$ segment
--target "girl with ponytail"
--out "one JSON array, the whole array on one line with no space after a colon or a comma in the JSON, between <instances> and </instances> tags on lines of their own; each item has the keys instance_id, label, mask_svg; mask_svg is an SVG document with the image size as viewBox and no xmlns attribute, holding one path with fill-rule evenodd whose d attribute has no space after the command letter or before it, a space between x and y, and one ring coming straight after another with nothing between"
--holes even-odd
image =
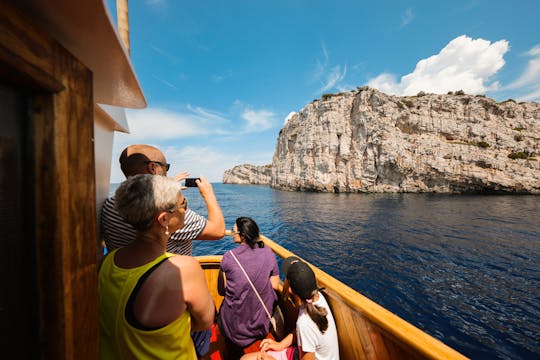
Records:
<instances>
[{"instance_id":1,"label":"girl with ponytail","mask_svg":"<svg viewBox=\"0 0 540 360\"><path fill-rule=\"evenodd\" d=\"M289 334L280 342L270 339L263 339L260 346L261 352L244 355L241 360L260 360L264 359L289 360L294 358L295 348L290 345L297 343L297 354L301 360L339 360L339 348L336 328L333 316L326 300L319 290L313 270L304 262L296 257L289 257L283 261L282 271L285 275L284 291L289 287L289 292L295 295L301 300L301 304L296 325L296 332Z\"/></svg>"}]
</instances>

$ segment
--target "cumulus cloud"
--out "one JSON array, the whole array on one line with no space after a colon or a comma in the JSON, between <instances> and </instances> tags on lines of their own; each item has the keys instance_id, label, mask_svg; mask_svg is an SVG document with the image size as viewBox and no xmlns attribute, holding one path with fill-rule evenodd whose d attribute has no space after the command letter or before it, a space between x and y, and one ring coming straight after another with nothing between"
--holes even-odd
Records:
<instances>
[{"instance_id":1,"label":"cumulus cloud","mask_svg":"<svg viewBox=\"0 0 540 360\"><path fill-rule=\"evenodd\" d=\"M296 112L292 111L294 112L290 112L286 117L284 121L284 125L296 114L298 113Z\"/></svg>"},{"instance_id":2,"label":"cumulus cloud","mask_svg":"<svg viewBox=\"0 0 540 360\"><path fill-rule=\"evenodd\" d=\"M488 83L489 78L498 72L506 64L503 57L510 47L505 39L493 43L483 39L475 39L462 35L449 42L438 54L419 61L414 71L404 76L398 81L395 75L386 73L381 74L368 82L369 85L389 94L402 95L414 95L421 91L432 93L444 93L455 90L463 90L468 93L475 94L482 94L490 90L496 90L499 86L498 82Z\"/></svg>"}]
</instances>

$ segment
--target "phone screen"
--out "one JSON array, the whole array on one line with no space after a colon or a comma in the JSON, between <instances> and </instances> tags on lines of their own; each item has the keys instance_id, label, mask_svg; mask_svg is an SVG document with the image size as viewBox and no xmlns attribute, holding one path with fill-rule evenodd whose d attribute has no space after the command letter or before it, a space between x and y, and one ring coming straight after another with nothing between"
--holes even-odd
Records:
<instances>
[{"instance_id":1,"label":"phone screen","mask_svg":"<svg viewBox=\"0 0 540 360\"><path fill-rule=\"evenodd\" d=\"M197 187L196 180L199 180L199 178L186 178L185 181L185 186L188 187Z\"/></svg>"}]
</instances>

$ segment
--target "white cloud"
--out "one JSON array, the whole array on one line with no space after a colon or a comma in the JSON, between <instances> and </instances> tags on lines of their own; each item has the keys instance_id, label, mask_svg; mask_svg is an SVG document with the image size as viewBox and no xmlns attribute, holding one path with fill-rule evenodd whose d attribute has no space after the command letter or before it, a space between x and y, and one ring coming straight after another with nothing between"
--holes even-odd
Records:
<instances>
[{"instance_id":1,"label":"white cloud","mask_svg":"<svg viewBox=\"0 0 540 360\"><path fill-rule=\"evenodd\" d=\"M336 65L327 73L323 83L323 87L318 91L323 92L336 88L340 90L342 89L339 85L344 79L346 75L347 71L346 64L342 70L340 65Z\"/></svg>"},{"instance_id":2,"label":"white cloud","mask_svg":"<svg viewBox=\"0 0 540 360\"><path fill-rule=\"evenodd\" d=\"M342 91L345 87L342 85L347 73L347 65L335 65L331 67L329 65L330 56L328 51L324 42L321 42L322 60L316 58L316 63L312 75L313 79L321 83L322 84L321 88L317 90L318 94L334 89Z\"/></svg>"},{"instance_id":3,"label":"white cloud","mask_svg":"<svg viewBox=\"0 0 540 360\"><path fill-rule=\"evenodd\" d=\"M171 88L175 90L178 90L178 88L173 84L163 79L156 76L157 75L153 75L151 76L160 82Z\"/></svg>"},{"instance_id":4,"label":"white cloud","mask_svg":"<svg viewBox=\"0 0 540 360\"><path fill-rule=\"evenodd\" d=\"M236 165L247 162L257 165L263 165L271 162L273 154L261 153L242 153L232 147L218 150L209 146L208 136L235 135L264 131L272 127L278 122L273 112L263 109L255 110L248 106L238 102L234 105L240 108L239 114L245 123L231 131L231 122L225 116L218 112L200 107L188 105L183 111L176 111L160 108L149 108L142 110L128 110L127 114L130 134L116 132L114 137L111 172L111 182L120 182L125 179L118 165L118 158L122 150L127 146L131 144L143 143L155 146L162 150L171 166L169 174L173 175L184 170L189 171L194 176L204 175L209 181L220 182L224 171ZM204 144L200 147L188 146L186 143L195 141ZM183 146L170 146L171 143L183 144Z\"/></svg>"},{"instance_id":5,"label":"white cloud","mask_svg":"<svg viewBox=\"0 0 540 360\"><path fill-rule=\"evenodd\" d=\"M487 83L490 77L497 73L505 64L503 57L510 47L505 39L493 43L483 39L475 39L462 35L449 42L438 54L419 61L414 71L397 81L395 75L384 73L369 81L368 84L386 93L400 95L414 95L421 91L432 93L444 93L455 90L463 90L467 93L476 94L481 94L498 87L498 83Z\"/></svg>"},{"instance_id":6,"label":"white cloud","mask_svg":"<svg viewBox=\"0 0 540 360\"><path fill-rule=\"evenodd\" d=\"M515 81L509 85L504 89L521 89L525 94L519 97L519 100L524 101L540 101L540 43L525 53L525 56L531 57L522 75Z\"/></svg>"},{"instance_id":7,"label":"white cloud","mask_svg":"<svg viewBox=\"0 0 540 360\"><path fill-rule=\"evenodd\" d=\"M413 15L412 9L408 8L405 12L401 14L401 27L404 27L411 23L414 18L414 13Z\"/></svg>"},{"instance_id":8,"label":"white cloud","mask_svg":"<svg viewBox=\"0 0 540 360\"><path fill-rule=\"evenodd\" d=\"M271 163L273 154L263 153L251 153L225 152L221 149L217 149L209 146L193 147L195 146L187 146L182 148L170 147L166 147L162 149L166 157L168 162L172 164L168 175L173 175L183 171L188 171L194 177L203 176L212 182L221 182L224 171L240 164L249 163L255 165L262 165Z\"/></svg>"},{"instance_id":9,"label":"white cloud","mask_svg":"<svg viewBox=\"0 0 540 360\"><path fill-rule=\"evenodd\" d=\"M217 83L221 82L227 79L232 77L232 71L230 70L228 70L223 73L219 74L212 74L211 77L212 81L216 82Z\"/></svg>"},{"instance_id":10,"label":"white cloud","mask_svg":"<svg viewBox=\"0 0 540 360\"><path fill-rule=\"evenodd\" d=\"M263 108L257 109L250 105L245 103L240 100L235 100L233 104L233 112L242 119L244 123L240 126L234 129L234 134L243 133L252 133L265 131L273 127L279 123L275 113L273 111Z\"/></svg>"},{"instance_id":11,"label":"white cloud","mask_svg":"<svg viewBox=\"0 0 540 360\"><path fill-rule=\"evenodd\" d=\"M168 175L174 175L182 171L188 171L192 177L204 176L208 180L212 182L217 182L221 181L223 172L229 167L232 167L230 156L214 148L206 146L187 146L182 148L172 147L166 147L162 149L168 161L172 165Z\"/></svg>"},{"instance_id":12,"label":"white cloud","mask_svg":"<svg viewBox=\"0 0 540 360\"><path fill-rule=\"evenodd\" d=\"M270 111L266 110L253 110L248 108L243 111L241 116L246 122L244 129L244 131L249 132L257 132L266 130L274 126L276 122L274 113Z\"/></svg>"},{"instance_id":13,"label":"white cloud","mask_svg":"<svg viewBox=\"0 0 540 360\"><path fill-rule=\"evenodd\" d=\"M168 173L171 177L182 171L187 171L194 177L204 176L209 182L221 182L224 171L240 164L249 163L255 165L263 165L271 163L272 159L273 153L264 152L258 153L242 153L232 149L228 152L223 151L223 148L218 149L211 146L186 146L182 147L172 146L163 146L158 143L148 143L161 149L165 155L167 162L172 165ZM125 178L120 169L117 160L122 150L129 144L135 143L130 141L126 144L121 146L117 145L115 137L115 145L113 151L111 174L111 183L117 183L123 181Z\"/></svg>"},{"instance_id":14,"label":"white cloud","mask_svg":"<svg viewBox=\"0 0 540 360\"><path fill-rule=\"evenodd\" d=\"M176 56L165 50L164 50L161 48L152 44L149 44L150 48L162 57L168 60L170 63L175 64L179 63L179 58Z\"/></svg>"},{"instance_id":15,"label":"white cloud","mask_svg":"<svg viewBox=\"0 0 540 360\"><path fill-rule=\"evenodd\" d=\"M224 116L224 115L217 111L212 110L203 108L197 106L187 105L187 109L195 115L197 119L199 119L202 123L209 124L214 127L218 124L222 124L227 121Z\"/></svg>"},{"instance_id":16,"label":"white cloud","mask_svg":"<svg viewBox=\"0 0 540 360\"><path fill-rule=\"evenodd\" d=\"M296 114L298 113L296 112L292 111L294 112L290 112L286 117L284 121L284 125Z\"/></svg>"},{"instance_id":17,"label":"white cloud","mask_svg":"<svg viewBox=\"0 0 540 360\"><path fill-rule=\"evenodd\" d=\"M188 107L189 112L177 112L160 108L149 108L141 110L129 110L127 113L131 142L144 142L196 136L206 134L217 133L215 122L216 119L223 121L227 121L215 113L199 108Z\"/></svg>"}]
</instances>

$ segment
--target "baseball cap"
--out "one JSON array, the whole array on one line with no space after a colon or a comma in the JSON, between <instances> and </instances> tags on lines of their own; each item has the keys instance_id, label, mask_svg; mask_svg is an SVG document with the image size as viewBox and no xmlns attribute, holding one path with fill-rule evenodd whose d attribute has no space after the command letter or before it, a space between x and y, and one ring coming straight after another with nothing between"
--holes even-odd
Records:
<instances>
[{"instance_id":1,"label":"baseball cap","mask_svg":"<svg viewBox=\"0 0 540 360\"><path fill-rule=\"evenodd\" d=\"M316 278L314 273L311 267L297 257L291 256L282 261L282 272L289 281L290 286L294 293L304 300L310 299L312 296L314 291L318 289Z\"/></svg>"}]
</instances>

